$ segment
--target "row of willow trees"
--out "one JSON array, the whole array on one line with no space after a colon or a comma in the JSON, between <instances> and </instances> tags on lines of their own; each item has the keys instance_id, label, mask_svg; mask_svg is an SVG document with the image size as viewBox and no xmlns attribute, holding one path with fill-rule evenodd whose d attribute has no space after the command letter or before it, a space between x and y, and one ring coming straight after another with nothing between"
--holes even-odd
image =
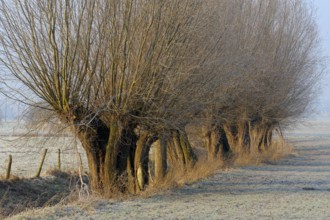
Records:
<instances>
[{"instance_id":1,"label":"row of willow trees","mask_svg":"<svg viewBox=\"0 0 330 220\"><path fill-rule=\"evenodd\" d=\"M114 188L134 192L142 190L149 184L149 153L152 145L154 156L154 175L159 182L170 169L184 171L194 167L198 158L188 139L186 128L191 122L202 128L205 146L209 160L245 154L256 154L267 150L271 144L273 132L281 126L287 125L307 111L314 97L315 89L320 73L320 57L317 50L317 33L313 11L306 2L297 0L138 0L83 0L79 1L63 0L41 1L0 0L0 66L7 95L33 106L47 110L55 114L61 121L69 126L72 132L80 141L87 155L91 189L98 192L109 192Z\"/></svg>"}]
</instances>

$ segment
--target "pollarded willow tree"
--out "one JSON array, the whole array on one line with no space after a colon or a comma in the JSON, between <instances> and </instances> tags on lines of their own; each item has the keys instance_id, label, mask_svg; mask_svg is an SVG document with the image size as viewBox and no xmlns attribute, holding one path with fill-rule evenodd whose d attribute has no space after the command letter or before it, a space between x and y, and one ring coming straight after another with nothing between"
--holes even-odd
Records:
<instances>
[{"instance_id":1,"label":"pollarded willow tree","mask_svg":"<svg viewBox=\"0 0 330 220\"><path fill-rule=\"evenodd\" d=\"M228 62L218 64L218 71L228 76L226 82L221 81L218 88L213 91L214 100L205 113L208 117L208 130L206 134L206 143L208 147L210 157L215 157L222 150L226 152L230 151L235 154L256 154L267 149L271 143L274 130L295 120L305 112L315 96L315 86L319 78L321 70L320 65L320 58L318 54L318 37L312 9L303 1L260 0L254 1L235 0L219 2L219 17L221 25L217 30L223 34L220 53L221 59Z\"/></svg>"},{"instance_id":2,"label":"pollarded willow tree","mask_svg":"<svg viewBox=\"0 0 330 220\"><path fill-rule=\"evenodd\" d=\"M165 168L166 148L175 148L173 152L182 152L176 159L191 167L196 159L185 135L184 127L190 118L202 110L198 100L205 96L207 84L213 78L199 74L212 54L212 45L217 43L211 39L208 44L203 43L208 36L207 25L213 13L209 4L196 0L159 0L155 1L141 0L134 1L128 0L119 1L113 0L95 1L91 0L75 1L64 0L44 1L35 0L27 1L16 0L9 2L3 0L0 4L1 58L1 65L39 99L40 103L46 103L48 110L54 112L61 121L70 125L73 133L78 137L87 154L92 190L109 193L113 187L131 191L142 190L148 181L148 157L151 144L158 139L163 139L159 158L163 167L158 168L163 176ZM38 104L27 95L26 99Z\"/></svg>"},{"instance_id":3,"label":"pollarded willow tree","mask_svg":"<svg viewBox=\"0 0 330 220\"><path fill-rule=\"evenodd\" d=\"M0 35L1 65L8 76L13 76L24 87L15 91L33 106L45 109L55 114L58 119L70 126L71 130L79 139L87 155L91 187L94 191L108 193L113 189L134 192L144 189L149 181L149 150L154 145L155 174L157 181L164 176L169 165L170 169L184 172L195 165L197 158L191 147L185 127L195 119L206 128L206 143L210 158L214 158L220 153L224 155L236 155L266 150L272 139L272 133L279 125L287 123L303 113L312 99L313 88L318 77L318 56L314 53L317 45L317 36L311 11L303 1L263 0L121 0L83 0L79 1L61 0L46 1L36 0L24 1L16 0L10 1L0 0Z\"/></svg>"}]
</instances>

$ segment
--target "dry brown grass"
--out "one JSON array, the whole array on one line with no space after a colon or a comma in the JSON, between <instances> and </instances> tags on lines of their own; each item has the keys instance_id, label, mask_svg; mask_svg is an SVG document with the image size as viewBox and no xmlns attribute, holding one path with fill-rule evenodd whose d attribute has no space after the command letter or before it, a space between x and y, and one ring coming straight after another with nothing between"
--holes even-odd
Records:
<instances>
[{"instance_id":1,"label":"dry brown grass","mask_svg":"<svg viewBox=\"0 0 330 220\"><path fill-rule=\"evenodd\" d=\"M296 154L292 146L281 139L276 139L271 145L266 152L262 152L258 154L246 154L238 156L232 156L225 160L219 157L213 160L207 160L207 153L205 149L194 149L197 153L199 159L195 166L188 170L184 171L171 167L165 177L159 182L151 181L148 187L145 191L138 193L138 196L148 197L171 189L178 188L191 184L202 179L204 179L210 176L216 172L223 170L229 167L237 167L253 165L259 165L263 163L274 163L288 156ZM114 198L121 198L120 196L118 197L111 197ZM126 195L126 199L130 197Z\"/></svg>"},{"instance_id":2,"label":"dry brown grass","mask_svg":"<svg viewBox=\"0 0 330 220\"><path fill-rule=\"evenodd\" d=\"M7 217L32 208L51 206L58 204L62 204L73 203L78 206L87 210L92 209L95 201L100 201L106 196L84 191L81 186L81 181L78 173L68 173L53 169L46 172L46 176L41 178L21 179L13 175L10 180L6 180L0 177L0 219ZM194 167L185 171L170 167L166 176L161 181L157 182L151 179L149 186L146 190L133 195L121 192L118 189L111 192L111 196L107 196L107 199L111 198L117 201L125 200L133 198L137 196L145 197L149 197L156 194L164 193L168 190L185 186L208 177L218 171L230 167L254 165L264 163L273 163L284 157L295 154L293 147L282 140L277 140L269 147L268 151L257 155L246 154L238 157L232 157L225 161L221 158L217 158L214 160L208 160L206 150L201 148L193 149L197 152L199 160ZM83 182L88 183L87 176L84 174Z\"/></svg>"},{"instance_id":3,"label":"dry brown grass","mask_svg":"<svg viewBox=\"0 0 330 220\"><path fill-rule=\"evenodd\" d=\"M239 166L258 165L264 163L274 163L285 157L296 154L293 148L293 146L287 143L283 140L279 139L274 141L273 142L266 151L257 153L257 154L246 153L246 154L239 155L233 158L232 161L231 165L234 166Z\"/></svg>"},{"instance_id":4,"label":"dry brown grass","mask_svg":"<svg viewBox=\"0 0 330 220\"><path fill-rule=\"evenodd\" d=\"M279 160L289 156L293 156L297 155L297 153L292 145L288 143L283 140L279 140L277 141L273 141L275 142L271 145L269 150L263 154L264 158L263 162L275 162L279 161Z\"/></svg>"},{"instance_id":5,"label":"dry brown grass","mask_svg":"<svg viewBox=\"0 0 330 220\"><path fill-rule=\"evenodd\" d=\"M76 188L78 178L76 174L72 173L66 173L58 171L53 171L52 174L41 178L12 178L8 180L0 179L0 219L10 216L29 209L40 207L51 206L56 204L72 202L78 198Z\"/></svg>"},{"instance_id":6,"label":"dry brown grass","mask_svg":"<svg viewBox=\"0 0 330 220\"><path fill-rule=\"evenodd\" d=\"M165 177L161 181L157 182L151 182L149 186L145 191L140 193L141 196L149 196L163 192L170 189L179 188L188 185L205 178L213 174L217 171L224 169L225 165L224 161L219 158L214 160L208 160L206 154L200 155L198 160L194 167L185 171L181 170L177 170L177 169L173 167L169 169Z\"/></svg>"}]
</instances>

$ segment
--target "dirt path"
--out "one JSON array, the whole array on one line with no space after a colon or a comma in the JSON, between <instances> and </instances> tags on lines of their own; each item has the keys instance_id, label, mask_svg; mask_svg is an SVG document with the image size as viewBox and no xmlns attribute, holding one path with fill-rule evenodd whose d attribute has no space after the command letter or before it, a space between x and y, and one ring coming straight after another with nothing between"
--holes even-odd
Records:
<instances>
[{"instance_id":1,"label":"dirt path","mask_svg":"<svg viewBox=\"0 0 330 220\"><path fill-rule=\"evenodd\" d=\"M144 199L138 198L132 200L120 202L108 201L98 201L86 206L77 205L61 206L26 212L13 218L17 219L25 218L34 219L154 219L330 219L330 130L320 128L318 123L314 127L287 134L297 150L297 156L284 159L276 164L267 164L237 169L222 171L203 181L175 190L170 191L163 194ZM319 129L317 135L314 129ZM323 128L330 128L329 125Z\"/></svg>"}]
</instances>

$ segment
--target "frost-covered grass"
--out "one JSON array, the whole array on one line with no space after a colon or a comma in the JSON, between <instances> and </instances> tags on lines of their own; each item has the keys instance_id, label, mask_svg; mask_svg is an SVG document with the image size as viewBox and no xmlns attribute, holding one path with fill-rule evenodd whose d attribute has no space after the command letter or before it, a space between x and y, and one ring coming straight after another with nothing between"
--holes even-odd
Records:
<instances>
[{"instance_id":1,"label":"frost-covered grass","mask_svg":"<svg viewBox=\"0 0 330 220\"><path fill-rule=\"evenodd\" d=\"M85 197L79 201L65 205L61 204L55 206L32 210L13 216L12 219L330 219L330 123L324 120L320 121L310 121L308 126L293 130L287 133L290 143L295 147L295 154L276 162L219 171L209 178L193 183L186 184L178 188L142 197L134 197L123 200L105 200L93 196Z\"/></svg>"},{"instance_id":2,"label":"frost-covered grass","mask_svg":"<svg viewBox=\"0 0 330 220\"><path fill-rule=\"evenodd\" d=\"M0 176L5 174L9 155L12 155L13 160L11 173L16 176L23 177L30 177L36 174L40 161L43 149L47 148L48 150L43 168L43 174L46 170L57 168L58 164L58 149L61 149L61 166L62 170L77 170L80 164L79 153L83 161L84 169L87 170L86 157L78 141L68 134L52 134L51 132L31 131L26 127L24 122L19 123L15 121L3 122L0 125Z\"/></svg>"}]
</instances>

